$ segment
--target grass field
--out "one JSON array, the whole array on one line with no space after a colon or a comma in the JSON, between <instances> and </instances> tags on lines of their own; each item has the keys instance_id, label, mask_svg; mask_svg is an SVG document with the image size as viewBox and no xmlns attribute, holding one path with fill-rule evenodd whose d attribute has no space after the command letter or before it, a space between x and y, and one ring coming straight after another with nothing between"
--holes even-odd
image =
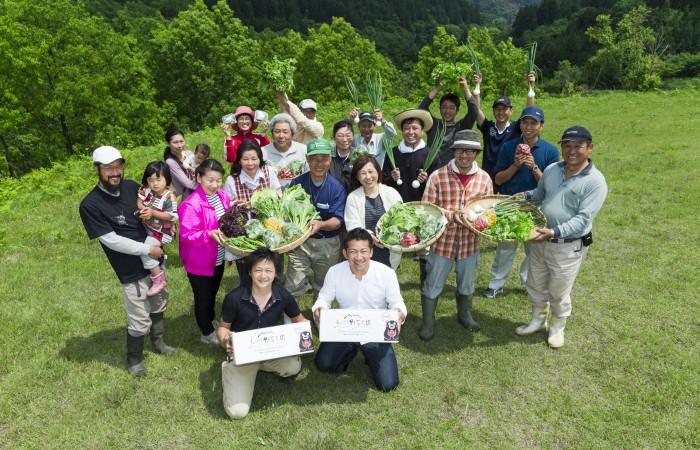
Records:
<instances>
[{"instance_id":1,"label":"grass field","mask_svg":"<svg viewBox=\"0 0 700 450\"><path fill-rule=\"evenodd\" d=\"M224 350L201 345L192 310L192 294L174 244L168 247L170 303L166 316L166 340L182 350L169 358L146 351L147 377L133 379L125 369L125 320L119 283L97 242L89 242L78 216L78 203L96 181L88 160L75 161L29 175L18 182L3 182L0 204L0 296L0 448L265 448L700 448L700 310L697 253L700 240L700 153L694 147L700 140L699 91L687 90L648 94L611 93L575 98L537 100L547 114L543 138L555 143L568 125L585 125L594 133L594 162L607 178L610 194L594 226L595 240L572 293L574 311L567 327L566 346L558 351L549 350L544 334L521 338L514 333L515 326L528 322L530 307L514 271L507 281L505 294L492 301L480 295L487 283L495 245L483 244L473 313L484 329L474 334L456 323L453 275L439 301L437 336L427 344L419 340L420 308L417 264L406 257L398 273L410 314L397 349L401 383L396 392L377 392L360 356L345 375L338 378L317 372L310 357L303 357L303 370L295 382L286 386L267 373L259 374L251 412L244 421L229 421L222 407L220 373ZM136 177L148 161L161 156L161 146L127 152L127 177ZM188 135L188 147L209 140L219 157L220 132ZM220 297L236 285L235 269L227 269ZM307 318L312 301L308 293L300 304Z\"/></svg>"}]
</instances>

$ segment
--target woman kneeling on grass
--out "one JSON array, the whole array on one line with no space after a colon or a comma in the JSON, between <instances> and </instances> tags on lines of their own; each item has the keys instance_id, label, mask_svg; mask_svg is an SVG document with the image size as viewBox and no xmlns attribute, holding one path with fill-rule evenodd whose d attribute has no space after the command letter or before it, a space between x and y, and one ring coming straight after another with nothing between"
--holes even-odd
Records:
<instances>
[{"instance_id":1,"label":"woman kneeling on grass","mask_svg":"<svg viewBox=\"0 0 700 450\"><path fill-rule=\"evenodd\" d=\"M252 286L240 286L228 294L224 300L217 334L222 346L226 349L229 356L233 355L232 337L233 333L275 326L280 321L283 312L295 323L307 320L301 313L294 297L277 283L277 275L282 269L282 257L277 253L262 246L246 257L252 280ZM259 370L275 373L283 381L290 381L301 371L301 361L299 355L243 365L236 365L233 361L223 362L222 367L222 378L224 407L228 415L235 419L243 418L248 414L252 400L256 377Z\"/></svg>"}]
</instances>

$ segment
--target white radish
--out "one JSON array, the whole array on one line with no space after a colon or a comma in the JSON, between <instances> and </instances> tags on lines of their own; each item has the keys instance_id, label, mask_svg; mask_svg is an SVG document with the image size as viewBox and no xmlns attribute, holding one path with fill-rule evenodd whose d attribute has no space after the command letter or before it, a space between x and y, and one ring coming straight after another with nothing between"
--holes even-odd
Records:
<instances>
[{"instance_id":1,"label":"white radish","mask_svg":"<svg viewBox=\"0 0 700 450\"><path fill-rule=\"evenodd\" d=\"M534 98L536 94L535 93L535 92L531 85L530 88L527 96L529 97L527 98Z\"/></svg>"},{"instance_id":2,"label":"white radish","mask_svg":"<svg viewBox=\"0 0 700 450\"><path fill-rule=\"evenodd\" d=\"M359 116L360 115L356 116L354 119L354 123L356 124L359 124L360 121Z\"/></svg>"},{"instance_id":3,"label":"white radish","mask_svg":"<svg viewBox=\"0 0 700 450\"><path fill-rule=\"evenodd\" d=\"M397 185L402 185L403 183L401 179L399 178L396 182Z\"/></svg>"},{"instance_id":4,"label":"white radish","mask_svg":"<svg viewBox=\"0 0 700 450\"><path fill-rule=\"evenodd\" d=\"M420 182L418 180L414 180L412 183L412 187L416 189L418 189L420 186Z\"/></svg>"},{"instance_id":5,"label":"white radish","mask_svg":"<svg viewBox=\"0 0 700 450\"><path fill-rule=\"evenodd\" d=\"M479 216L474 210L469 210L467 214L467 217L470 222L474 222Z\"/></svg>"},{"instance_id":6,"label":"white radish","mask_svg":"<svg viewBox=\"0 0 700 450\"><path fill-rule=\"evenodd\" d=\"M478 204L474 206L473 211L478 214L484 212L484 208L480 205L479 206Z\"/></svg>"},{"instance_id":7,"label":"white radish","mask_svg":"<svg viewBox=\"0 0 700 450\"><path fill-rule=\"evenodd\" d=\"M476 83L475 87L473 91L473 95L480 95L480 83Z\"/></svg>"}]
</instances>

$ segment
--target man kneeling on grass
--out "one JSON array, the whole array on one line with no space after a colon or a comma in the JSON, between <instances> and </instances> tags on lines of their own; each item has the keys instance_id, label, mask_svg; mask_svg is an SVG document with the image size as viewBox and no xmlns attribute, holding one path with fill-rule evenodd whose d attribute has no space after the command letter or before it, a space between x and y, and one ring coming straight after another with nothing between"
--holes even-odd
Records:
<instances>
[{"instance_id":1,"label":"man kneeling on grass","mask_svg":"<svg viewBox=\"0 0 700 450\"><path fill-rule=\"evenodd\" d=\"M348 232L343 244L343 255L347 260L330 268L326 275L324 283L317 300L312 309L315 322L320 328L320 313L322 309L329 309L334 298L342 309L394 309L398 311L399 325L403 323L407 314L407 310L401 295L396 274L391 268L381 263L371 260L373 249L373 240L368 231L362 228L356 228ZM322 342L316 355L315 364L319 370L339 375L345 372L348 366L357 354L358 349L362 351L377 388L383 391L392 390L399 385L398 368L394 351L390 343L332 342Z\"/></svg>"}]
</instances>

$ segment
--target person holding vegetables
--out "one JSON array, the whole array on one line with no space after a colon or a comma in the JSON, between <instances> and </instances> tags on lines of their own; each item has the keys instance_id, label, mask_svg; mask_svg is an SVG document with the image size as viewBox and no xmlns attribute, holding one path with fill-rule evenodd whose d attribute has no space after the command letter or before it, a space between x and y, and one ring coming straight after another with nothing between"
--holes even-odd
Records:
<instances>
[{"instance_id":1,"label":"person holding vegetables","mask_svg":"<svg viewBox=\"0 0 700 450\"><path fill-rule=\"evenodd\" d=\"M270 141L266 134L267 123L262 122L262 134L252 133L258 128L259 123L254 121L254 111L248 106L239 106L233 114L236 122L232 124L222 123L221 128L222 132L226 135L224 146L225 151L224 153L226 161L232 163L236 162L237 148L246 140L253 140L261 147L268 145ZM231 128L237 132L231 136Z\"/></svg>"},{"instance_id":2,"label":"person holding vegetables","mask_svg":"<svg viewBox=\"0 0 700 450\"><path fill-rule=\"evenodd\" d=\"M493 103L493 115L495 122L486 118L484 112L479 108L476 120L477 124L477 128L481 131L484 143L484 149L482 159L482 169L486 171L495 183L495 171L498 158L498 154L503 144L510 140L519 138L521 133L519 122L511 123L509 120L513 113L513 106L510 99L504 95L495 99ZM530 89L534 89L535 79L535 73L531 72L526 76ZM472 81L476 84L480 84L483 80L482 76L475 74ZM534 105L534 97L527 96L526 106L530 106Z\"/></svg>"},{"instance_id":3,"label":"person holding vegetables","mask_svg":"<svg viewBox=\"0 0 700 450\"><path fill-rule=\"evenodd\" d=\"M191 179L183 164L186 158L195 155L190 151L185 150L185 142L184 133L180 130L176 128L171 128L166 131L165 135L166 147L164 151L163 157L170 170L173 189L176 195L181 196L182 200L186 199L199 185L195 180Z\"/></svg>"},{"instance_id":4,"label":"person holding vegetables","mask_svg":"<svg viewBox=\"0 0 700 450\"><path fill-rule=\"evenodd\" d=\"M350 112L348 116L351 121L358 120L358 125L359 133L354 134L353 147L357 149L362 147L366 147L369 153L375 157L381 168L384 162L386 151L391 149L385 147L385 142L393 142L397 134L394 125L384 119L381 109L377 109L373 112L369 111L360 112L357 107ZM385 132L382 133L375 133L376 127L380 124Z\"/></svg>"},{"instance_id":5,"label":"person holding vegetables","mask_svg":"<svg viewBox=\"0 0 700 450\"><path fill-rule=\"evenodd\" d=\"M339 233L343 224L346 195L342 184L329 173L332 149L331 143L323 139L316 139L309 142L308 147L307 160L310 170L292 180L290 186L301 185L320 215L321 220L311 220L309 225L312 230L311 237L300 246L289 252L285 286L297 299L306 291L306 281L309 269L313 270L311 284L315 299L321 288L326 273L331 266L339 261L340 253Z\"/></svg>"},{"instance_id":6,"label":"person holding vegetables","mask_svg":"<svg viewBox=\"0 0 700 450\"><path fill-rule=\"evenodd\" d=\"M421 300L423 315L419 337L424 340L430 340L433 336L435 328L435 314L438 297L442 291L446 280L454 263L456 275L456 299L459 321L464 327L474 330L479 330L480 326L471 316L472 302L478 265L480 257L478 236L468 228L462 216L462 210L469 201L475 198L493 193L492 181L487 173L479 168L475 160L482 149L477 131L463 130L458 132L452 145L454 157L452 161L431 174L422 201L432 203L440 207L448 221L448 227L441 237L431 246L427 259L427 277L423 286Z\"/></svg>"},{"instance_id":7,"label":"person holding vegetables","mask_svg":"<svg viewBox=\"0 0 700 450\"><path fill-rule=\"evenodd\" d=\"M547 220L547 228L536 228L537 236L531 247L526 288L532 308L532 318L530 323L516 328L516 334L527 335L547 329L547 310L551 307L552 316L549 326L548 345L554 349L564 346L564 330L572 309L570 295L574 282L587 253L588 247L593 241L591 232L593 220L601 209L608 192L606 180L589 158L593 150L592 135L585 127L574 126L565 130L560 141L562 157L561 161L546 168L536 188L518 195L522 198L542 202L540 208Z\"/></svg>"},{"instance_id":8,"label":"person holding vegetables","mask_svg":"<svg viewBox=\"0 0 700 450\"><path fill-rule=\"evenodd\" d=\"M476 121L479 109L475 99L470 90L465 76L461 76L459 83L467 103L467 114L460 120L456 120L460 107L460 98L456 93L450 92L443 95L440 99L440 119L431 115L435 126L427 134L427 145L430 146L436 137L437 132L444 123L445 129L445 133L443 142L435 164L436 168L442 167L452 160L454 155L451 146L457 132L464 129L471 129ZM443 87L441 78L421 102L418 108L428 111L432 102Z\"/></svg>"},{"instance_id":9,"label":"person holding vegetables","mask_svg":"<svg viewBox=\"0 0 700 450\"><path fill-rule=\"evenodd\" d=\"M232 337L234 333L266 328L276 326L283 314L290 318L291 322L296 323L308 321L301 313L294 297L277 283L277 274L281 272L283 265L282 256L266 247L260 247L248 255L252 285L240 286L224 297L217 334L221 346L225 348L230 358L233 354ZM257 372L262 371L275 373L283 382L291 381L301 370L301 361L299 356L292 356L243 365L237 365L230 359L222 364L222 380L224 409L231 418L238 419L244 418L248 414L252 400Z\"/></svg>"},{"instance_id":10,"label":"person holding vegetables","mask_svg":"<svg viewBox=\"0 0 700 450\"><path fill-rule=\"evenodd\" d=\"M500 186L500 194L511 195L536 188L545 168L559 161L559 152L557 148L541 138L540 134L544 127L544 113L542 109L536 106L528 106L523 111L518 122L521 132L521 138L506 142L502 147L499 153L496 168L495 182ZM483 295L489 298L494 298L502 292L505 280L512 267L518 248L518 242L498 242L491 270L492 277ZM520 267L520 278L524 287L527 279L528 256L530 252L531 242L524 242L525 258Z\"/></svg>"},{"instance_id":11,"label":"person holding vegetables","mask_svg":"<svg viewBox=\"0 0 700 450\"><path fill-rule=\"evenodd\" d=\"M380 243L376 236L376 225L379 219L392 205L403 202L400 194L393 188L381 183L379 164L372 155L363 155L356 160L351 173L351 178L356 189L349 194L345 205L345 225L347 229L363 228L369 231L374 242L372 260L382 263L396 270L401 260L401 253L392 253Z\"/></svg>"},{"instance_id":12,"label":"person holding vegetables","mask_svg":"<svg viewBox=\"0 0 700 450\"><path fill-rule=\"evenodd\" d=\"M126 331L127 356L126 360L127 370L134 376L144 376L146 371L143 355L145 335L149 333L154 352L171 356L179 350L164 343L164 321L163 317L169 298L167 288L152 296L146 294L152 283L149 270L143 267L140 256L147 255L154 259L161 259L165 253L161 247L144 243L147 235L139 217L136 201L140 185L132 180L123 180L124 172L124 159L117 148L102 145L93 152L93 168L98 176L98 182L80 203L79 211L82 222L89 238L98 240L122 286L124 303L128 324Z\"/></svg>"},{"instance_id":13,"label":"person holding vegetables","mask_svg":"<svg viewBox=\"0 0 700 450\"><path fill-rule=\"evenodd\" d=\"M274 116L270 122L270 127L272 134L273 141L262 148L264 161L278 168L284 168L288 167L292 161L298 161L302 164L306 162L306 145L294 141L293 138L297 130L297 126L293 118L289 114L281 113ZM280 180L282 187L286 187L289 183L289 180Z\"/></svg>"},{"instance_id":14,"label":"person holding vegetables","mask_svg":"<svg viewBox=\"0 0 700 450\"><path fill-rule=\"evenodd\" d=\"M246 140L239 146L234 164L232 165L230 175L226 178L224 189L230 196L232 202L237 205L250 202L253 193L258 190L271 187L280 195L281 191L280 183L274 170L270 170L270 166L265 163L262 154L262 150L257 142L253 140ZM249 285L251 281L245 259L237 258L236 265L241 285Z\"/></svg>"},{"instance_id":15,"label":"person holding vegetables","mask_svg":"<svg viewBox=\"0 0 700 450\"><path fill-rule=\"evenodd\" d=\"M225 172L221 164L213 159L206 159L197 169L196 175L199 186L195 192L178 206L178 212L181 226L179 244L179 252L193 292L195 316L201 334L200 341L206 344L219 344L216 333L215 310L216 297L224 271L225 250L221 242L225 237L219 227L218 220L230 207L231 203L229 194L221 189L222 181Z\"/></svg>"},{"instance_id":16,"label":"person holding vegetables","mask_svg":"<svg viewBox=\"0 0 700 450\"><path fill-rule=\"evenodd\" d=\"M294 135L294 141L298 142L302 144L306 144L313 139L318 139L323 138L324 132L324 126L316 119L317 109L317 104L311 99L303 99L298 106L289 100L287 93L280 91L274 91L280 108L280 112L289 114L295 122L297 130Z\"/></svg>"}]
</instances>

